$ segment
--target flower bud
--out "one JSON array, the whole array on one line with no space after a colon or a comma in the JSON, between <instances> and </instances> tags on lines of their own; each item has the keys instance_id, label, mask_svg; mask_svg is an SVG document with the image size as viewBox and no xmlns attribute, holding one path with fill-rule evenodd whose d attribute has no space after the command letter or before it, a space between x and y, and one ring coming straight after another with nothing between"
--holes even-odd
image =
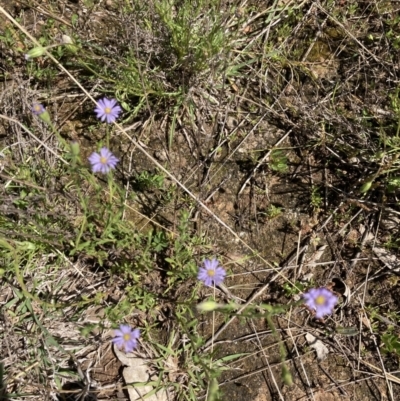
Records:
<instances>
[{"instance_id":1,"label":"flower bud","mask_svg":"<svg viewBox=\"0 0 400 401\"><path fill-rule=\"evenodd\" d=\"M51 120L50 115L46 109L43 113L39 114L39 118L43 121L49 125L51 125Z\"/></svg>"},{"instance_id":2,"label":"flower bud","mask_svg":"<svg viewBox=\"0 0 400 401\"><path fill-rule=\"evenodd\" d=\"M73 157L78 157L80 153L80 147L78 142L75 141L70 143L70 147L71 153Z\"/></svg>"},{"instance_id":3,"label":"flower bud","mask_svg":"<svg viewBox=\"0 0 400 401\"><path fill-rule=\"evenodd\" d=\"M63 34L62 37L62 42L65 44L73 44L73 41L70 36Z\"/></svg>"},{"instance_id":4,"label":"flower bud","mask_svg":"<svg viewBox=\"0 0 400 401\"><path fill-rule=\"evenodd\" d=\"M26 61L28 61L34 58L36 58L42 56L45 52L45 48L41 46L33 48L27 52L24 56Z\"/></svg>"},{"instance_id":5,"label":"flower bud","mask_svg":"<svg viewBox=\"0 0 400 401\"><path fill-rule=\"evenodd\" d=\"M205 301L197 305L197 307L198 311L203 312L208 312L216 310L216 309L221 305L216 302L212 300L207 300L209 301Z\"/></svg>"},{"instance_id":6,"label":"flower bud","mask_svg":"<svg viewBox=\"0 0 400 401\"><path fill-rule=\"evenodd\" d=\"M360 189L361 194L362 193L364 193L368 192L371 187L373 182L371 181L367 181L369 182L364 183Z\"/></svg>"},{"instance_id":7,"label":"flower bud","mask_svg":"<svg viewBox=\"0 0 400 401\"><path fill-rule=\"evenodd\" d=\"M70 53L75 54L79 51L79 47L76 45L74 43L71 37L67 35L62 35L62 41L66 48Z\"/></svg>"}]
</instances>

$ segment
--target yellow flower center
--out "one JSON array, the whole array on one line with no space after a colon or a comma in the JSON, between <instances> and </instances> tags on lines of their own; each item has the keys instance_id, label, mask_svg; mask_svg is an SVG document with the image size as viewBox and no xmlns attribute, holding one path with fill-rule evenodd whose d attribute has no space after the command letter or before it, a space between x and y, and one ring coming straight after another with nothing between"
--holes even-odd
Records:
<instances>
[{"instance_id":1,"label":"yellow flower center","mask_svg":"<svg viewBox=\"0 0 400 401\"><path fill-rule=\"evenodd\" d=\"M103 156L101 157L100 158L100 163L102 164L106 164L108 160L107 159L107 158Z\"/></svg>"},{"instance_id":2,"label":"yellow flower center","mask_svg":"<svg viewBox=\"0 0 400 401\"><path fill-rule=\"evenodd\" d=\"M40 105L35 105L34 108L36 112L40 112L41 110L41 109Z\"/></svg>"},{"instance_id":3,"label":"yellow flower center","mask_svg":"<svg viewBox=\"0 0 400 401\"><path fill-rule=\"evenodd\" d=\"M207 270L207 272L208 276L213 277L215 276L215 270L211 269Z\"/></svg>"},{"instance_id":4,"label":"yellow flower center","mask_svg":"<svg viewBox=\"0 0 400 401\"><path fill-rule=\"evenodd\" d=\"M123 337L124 341L129 341L131 339L131 335L128 333L124 334Z\"/></svg>"},{"instance_id":5,"label":"yellow flower center","mask_svg":"<svg viewBox=\"0 0 400 401\"><path fill-rule=\"evenodd\" d=\"M315 301L317 305L324 305L326 301L325 297L321 295L317 297Z\"/></svg>"},{"instance_id":6,"label":"yellow flower center","mask_svg":"<svg viewBox=\"0 0 400 401\"><path fill-rule=\"evenodd\" d=\"M111 108L110 107L106 107L104 110L104 111L106 114L110 114L111 112Z\"/></svg>"}]
</instances>

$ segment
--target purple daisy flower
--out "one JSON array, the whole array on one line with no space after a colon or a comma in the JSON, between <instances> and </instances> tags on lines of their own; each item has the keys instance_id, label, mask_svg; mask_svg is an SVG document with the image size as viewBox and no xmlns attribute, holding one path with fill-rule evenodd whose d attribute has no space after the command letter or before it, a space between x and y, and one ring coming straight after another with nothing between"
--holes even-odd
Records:
<instances>
[{"instance_id":1,"label":"purple daisy flower","mask_svg":"<svg viewBox=\"0 0 400 401\"><path fill-rule=\"evenodd\" d=\"M115 99L111 99L103 98L104 99L100 99L97 103L97 107L95 109L95 113L97 113L97 118L102 120L102 122L107 121L107 123L113 123L119 115L122 110Z\"/></svg>"},{"instance_id":2,"label":"purple daisy flower","mask_svg":"<svg viewBox=\"0 0 400 401\"><path fill-rule=\"evenodd\" d=\"M215 258L211 260L204 260L204 267L200 267L197 278L201 281L207 286L212 286L221 284L224 280L226 273L225 269L220 266L218 261Z\"/></svg>"},{"instance_id":3,"label":"purple daisy flower","mask_svg":"<svg viewBox=\"0 0 400 401\"><path fill-rule=\"evenodd\" d=\"M114 337L111 341L120 349L124 347L126 353L132 352L137 346L137 341L140 336L140 329L133 329L127 325L120 325L119 330L117 328L114 332Z\"/></svg>"},{"instance_id":4,"label":"purple daisy flower","mask_svg":"<svg viewBox=\"0 0 400 401\"><path fill-rule=\"evenodd\" d=\"M317 289L311 289L306 293L303 294L303 298L305 301L305 305L312 310L316 311L315 318L320 319L327 315L332 314L335 306L338 301L338 297L334 295L331 291L325 288L319 288Z\"/></svg>"},{"instance_id":5,"label":"purple daisy flower","mask_svg":"<svg viewBox=\"0 0 400 401\"><path fill-rule=\"evenodd\" d=\"M99 153L93 152L88 159L91 165L93 173L100 172L106 175L111 169L115 169L117 163L118 163L119 159L114 156L111 151L106 148L107 147L102 147Z\"/></svg>"},{"instance_id":6,"label":"purple daisy flower","mask_svg":"<svg viewBox=\"0 0 400 401\"><path fill-rule=\"evenodd\" d=\"M38 115L40 115L46 112L46 110L43 105L38 103L34 103L32 106L31 110L33 114Z\"/></svg>"}]
</instances>

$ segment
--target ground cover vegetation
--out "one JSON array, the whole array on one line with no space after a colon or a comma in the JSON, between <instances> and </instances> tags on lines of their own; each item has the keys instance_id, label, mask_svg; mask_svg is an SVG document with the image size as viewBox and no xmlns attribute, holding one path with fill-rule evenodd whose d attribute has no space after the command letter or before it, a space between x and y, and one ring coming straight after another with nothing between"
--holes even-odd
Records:
<instances>
[{"instance_id":1,"label":"ground cover vegetation","mask_svg":"<svg viewBox=\"0 0 400 401\"><path fill-rule=\"evenodd\" d=\"M400 22L398 3L387 1L327 1L119 0L0 0L0 399L9 400L282 400L397 400L399 389L399 253L400 123L399 72Z\"/></svg>"}]
</instances>

